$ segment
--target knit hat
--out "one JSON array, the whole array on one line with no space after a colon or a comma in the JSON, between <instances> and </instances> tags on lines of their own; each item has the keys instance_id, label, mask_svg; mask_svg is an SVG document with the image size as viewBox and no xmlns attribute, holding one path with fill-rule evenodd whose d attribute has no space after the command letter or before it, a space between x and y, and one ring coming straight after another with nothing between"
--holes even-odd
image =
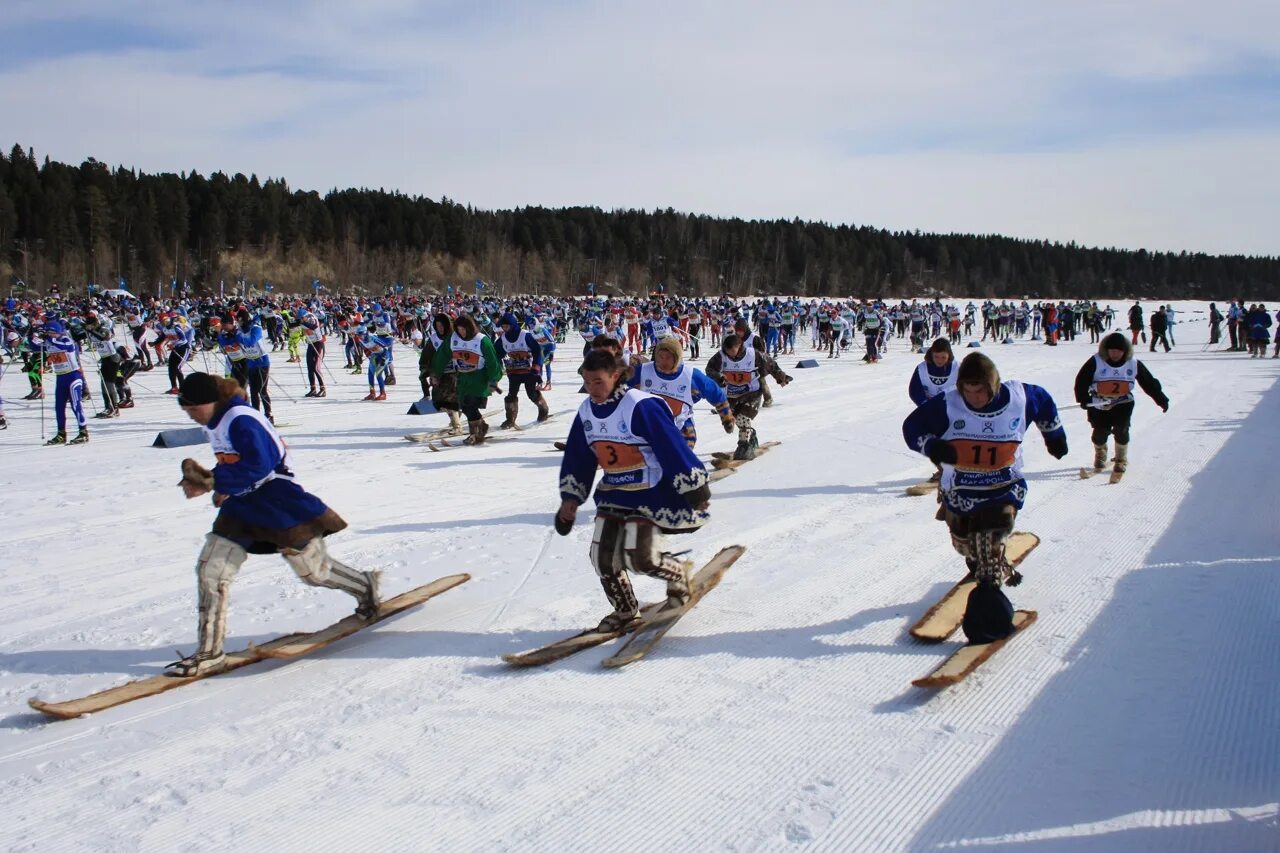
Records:
<instances>
[{"instance_id":1,"label":"knit hat","mask_svg":"<svg viewBox=\"0 0 1280 853\"><path fill-rule=\"evenodd\" d=\"M193 372L185 377L181 382L178 403L183 406L193 406L217 402L219 395L217 382L215 377L209 374L200 372Z\"/></svg>"}]
</instances>

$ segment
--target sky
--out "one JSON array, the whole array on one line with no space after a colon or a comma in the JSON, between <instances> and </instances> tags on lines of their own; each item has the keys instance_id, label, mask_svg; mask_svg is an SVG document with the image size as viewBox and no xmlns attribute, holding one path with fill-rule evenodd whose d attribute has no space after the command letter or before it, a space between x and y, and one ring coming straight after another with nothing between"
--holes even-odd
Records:
<instances>
[{"instance_id":1,"label":"sky","mask_svg":"<svg viewBox=\"0 0 1280 853\"><path fill-rule=\"evenodd\" d=\"M89 157L146 171L238 172L285 179L294 190L377 187L494 209L528 205L663 209L754 219L794 218L900 230L998 234L1082 245L1225 254L1280 255L1280 2L1030 2L605 2L472 0L165 3L6 0L0 39L0 144L32 146L38 155L76 164Z\"/></svg>"}]
</instances>

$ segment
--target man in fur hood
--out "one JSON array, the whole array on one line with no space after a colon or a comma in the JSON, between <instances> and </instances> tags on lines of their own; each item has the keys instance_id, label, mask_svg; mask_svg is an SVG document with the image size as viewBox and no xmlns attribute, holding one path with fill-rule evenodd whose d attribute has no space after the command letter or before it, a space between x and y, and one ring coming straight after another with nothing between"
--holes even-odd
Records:
<instances>
[{"instance_id":1,"label":"man in fur hood","mask_svg":"<svg viewBox=\"0 0 1280 853\"><path fill-rule=\"evenodd\" d=\"M1167 413L1169 400L1162 390L1161 384L1150 372L1146 366L1134 357L1132 344L1122 333L1115 332L1103 337L1097 353L1082 365L1075 380L1074 391L1076 400L1087 412L1092 431L1094 453L1093 468L1100 472L1106 464L1108 452L1107 443L1109 437L1114 436L1115 450L1113 472L1123 474L1127 467L1127 456L1130 437L1129 428L1135 402L1134 389L1137 385Z\"/></svg>"}]
</instances>

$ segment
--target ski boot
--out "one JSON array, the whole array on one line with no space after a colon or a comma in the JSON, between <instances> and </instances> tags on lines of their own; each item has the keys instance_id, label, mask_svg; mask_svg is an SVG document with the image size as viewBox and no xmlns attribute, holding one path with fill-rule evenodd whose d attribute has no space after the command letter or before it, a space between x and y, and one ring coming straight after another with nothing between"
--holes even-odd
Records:
<instances>
[{"instance_id":1,"label":"ski boot","mask_svg":"<svg viewBox=\"0 0 1280 853\"><path fill-rule=\"evenodd\" d=\"M366 401L373 401L377 399L377 394L374 388L370 387L368 394L361 400Z\"/></svg>"},{"instance_id":2,"label":"ski boot","mask_svg":"<svg viewBox=\"0 0 1280 853\"><path fill-rule=\"evenodd\" d=\"M372 571L359 572L366 579L368 586L366 593L360 597L360 601L355 611L358 617L367 621L375 619L378 614L381 601L380 590L382 571L376 570Z\"/></svg>"},{"instance_id":3,"label":"ski boot","mask_svg":"<svg viewBox=\"0 0 1280 853\"><path fill-rule=\"evenodd\" d=\"M1094 453L1093 466L1094 470L1099 472L1104 469L1108 455L1106 444L1096 444L1094 447Z\"/></svg>"},{"instance_id":4,"label":"ski boot","mask_svg":"<svg viewBox=\"0 0 1280 853\"><path fill-rule=\"evenodd\" d=\"M385 390L381 390L378 394L375 399L378 401L387 401L387 395Z\"/></svg>"},{"instance_id":5,"label":"ski boot","mask_svg":"<svg viewBox=\"0 0 1280 853\"><path fill-rule=\"evenodd\" d=\"M67 444L66 434L62 431L58 431L54 436L45 443L46 446L63 445Z\"/></svg>"},{"instance_id":6,"label":"ski boot","mask_svg":"<svg viewBox=\"0 0 1280 853\"><path fill-rule=\"evenodd\" d=\"M733 460L740 461L749 461L754 459L757 454L749 439L739 441L733 454Z\"/></svg>"},{"instance_id":7,"label":"ski boot","mask_svg":"<svg viewBox=\"0 0 1280 853\"><path fill-rule=\"evenodd\" d=\"M7 421L3 415L0 415L0 430L7 429Z\"/></svg>"},{"instance_id":8,"label":"ski boot","mask_svg":"<svg viewBox=\"0 0 1280 853\"><path fill-rule=\"evenodd\" d=\"M74 438L70 439L67 443L72 445L79 444L84 444L89 442L89 434L87 428L81 427L78 433Z\"/></svg>"},{"instance_id":9,"label":"ski boot","mask_svg":"<svg viewBox=\"0 0 1280 853\"><path fill-rule=\"evenodd\" d=\"M313 388L306 392L303 396L306 398L313 398L317 396L317 391Z\"/></svg>"},{"instance_id":10,"label":"ski boot","mask_svg":"<svg viewBox=\"0 0 1280 853\"><path fill-rule=\"evenodd\" d=\"M693 561L679 561L680 578L667 580L667 608L673 608L682 607L690 601L692 595L691 584L691 579L694 567Z\"/></svg>"},{"instance_id":11,"label":"ski boot","mask_svg":"<svg viewBox=\"0 0 1280 853\"><path fill-rule=\"evenodd\" d=\"M544 398L540 398L537 404L538 413L537 422L542 423L546 422L551 416L548 403Z\"/></svg>"},{"instance_id":12,"label":"ski boot","mask_svg":"<svg viewBox=\"0 0 1280 853\"><path fill-rule=\"evenodd\" d=\"M166 665L165 669L169 671L165 675L178 678L189 678L213 673L221 670L225 664L225 654L220 652L212 653L197 653Z\"/></svg>"},{"instance_id":13,"label":"ski boot","mask_svg":"<svg viewBox=\"0 0 1280 853\"><path fill-rule=\"evenodd\" d=\"M505 415L505 419L499 426L499 430L508 430L516 428L516 421L518 410L518 401L514 400L504 400Z\"/></svg>"},{"instance_id":14,"label":"ski boot","mask_svg":"<svg viewBox=\"0 0 1280 853\"><path fill-rule=\"evenodd\" d=\"M322 386L315 394L314 397L319 398L323 398L327 396L326 388Z\"/></svg>"},{"instance_id":15,"label":"ski boot","mask_svg":"<svg viewBox=\"0 0 1280 853\"><path fill-rule=\"evenodd\" d=\"M623 632L635 626L639 619L639 611L620 611L616 610L605 616L599 623L595 630L596 633L614 633Z\"/></svg>"}]
</instances>

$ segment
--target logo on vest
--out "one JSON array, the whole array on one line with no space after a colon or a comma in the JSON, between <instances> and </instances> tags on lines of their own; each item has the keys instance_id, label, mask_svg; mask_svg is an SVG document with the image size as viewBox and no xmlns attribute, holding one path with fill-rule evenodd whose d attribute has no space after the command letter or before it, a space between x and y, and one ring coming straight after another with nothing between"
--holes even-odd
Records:
<instances>
[{"instance_id":1,"label":"logo on vest","mask_svg":"<svg viewBox=\"0 0 1280 853\"><path fill-rule=\"evenodd\" d=\"M995 433L995 426L993 422L989 421L984 421L982 425L982 433Z\"/></svg>"},{"instance_id":2,"label":"logo on vest","mask_svg":"<svg viewBox=\"0 0 1280 853\"><path fill-rule=\"evenodd\" d=\"M958 420L953 423L953 428L956 430L963 430L967 423L963 420Z\"/></svg>"},{"instance_id":3,"label":"logo on vest","mask_svg":"<svg viewBox=\"0 0 1280 853\"><path fill-rule=\"evenodd\" d=\"M1010 423L1010 430L1017 430L1019 426L1021 419L1020 417L1013 419Z\"/></svg>"}]
</instances>

